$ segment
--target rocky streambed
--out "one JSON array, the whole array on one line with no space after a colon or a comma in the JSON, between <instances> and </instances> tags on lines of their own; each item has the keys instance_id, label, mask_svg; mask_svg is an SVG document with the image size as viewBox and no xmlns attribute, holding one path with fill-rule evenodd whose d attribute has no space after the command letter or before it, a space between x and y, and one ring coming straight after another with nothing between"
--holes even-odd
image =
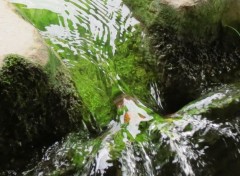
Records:
<instances>
[{"instance_id":1,"label":"rocky streambed","mask_svg":"<svg viewBox=\"0 0 240 176\"><path fill-rule=\"evenodd\" d=\"M6 24L0 31L0 41L7 44L0 48L1 67L0 74L0 152L1 156L0 175L147 175L239 175L240 154L239 147L240 130L239 125L239 100L240 96L238 79L239 73L239 34L238 1L213 0L203 1L173 1L169 0L133 1L124 0L130 10L121 1L115 0L102 1L98 0L93 2L82 0L60 1L12 0L13 5L4 1L0 1L0 23ZM140 22L131 16L131 10L134 15Z\"/></svg>"}]
</instances>

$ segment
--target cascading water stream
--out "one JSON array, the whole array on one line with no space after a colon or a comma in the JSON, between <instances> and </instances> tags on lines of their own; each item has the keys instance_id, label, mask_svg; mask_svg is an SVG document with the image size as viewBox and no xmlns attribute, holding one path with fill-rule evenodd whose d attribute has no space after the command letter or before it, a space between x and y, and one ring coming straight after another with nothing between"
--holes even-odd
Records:
<instances>
[{"instance_id":1,"label":"cascading water stream","mask_svg":"<svg viewBox=\"0 0 240 176\"><path fill-rule=\"evenodd\" d=\"M193 176L198 175L217 175L221 169L216 167L219 163L218 158L218 153L212 152L217 145L221 144L218 150L226 151L230 146L235 156L229 159L239 163L240 151L238 144L240 139L239 116L230 114L227 120L215 113L209 114L213 108L223 107L232 100L230 95L239 97L240 93L237 88L224 89L184 108L178 112L164 119L138 100L143 97L134 98L123 93L129 94L137 90L128 91L128 81L124 80L119 73L125 68L130 66L128 62L123 62L116 63L115 57L122 59L126 58L125 49L131 55L134 49L130 48L131 44L130 40L135 30L134 25L139 22L132 17L129 9L118 0L40 0L11 0L20 10L40 31L42 35L50 45L60 56L69 69L84 103L90 110L96 123L100 126L108 125L108 129L93 137L85 133L71 134L64 140L56 143L46 151L41 162L23 174L25 175L117 175L129 176L181 175ZM155 98L150 100L161 110L162 106L159 92L155 83L151 82L150 88L146 91ZM111 109L116 106L118 113L114 114ZM216 117L217 120L212 120L211 116ZM131 80L137 75L132 74ZM127 46L119 48L129 42ZM213 104L219 100L220 103ZM230 141L225 145L226 140Z\"/></svg>"},{"instance_id":2,"label":"cascading water stream","mask_svg":"<svg viewBox=\"0 0 240 176\"><path fill-rule=\"evenodd\" d=\"M60 0L49 1L25 0L12 0L13 3L17 3L17 6L27 19L29 19L40 31L42 35L58 53L71 72L74 80L82 98L87 107L90 107L90 112L95 113L94 116L97 120L105 119L111 109L112 100L116 94L127 91L125 81L116 69L118 69L124 76L124 69L120 60L127 56L116 54L117 45L124 45L129 41L133 31L135 30L133 26L139 22L136 19L132 18L129 9L118 0L110 0L104 1L100 0L94 1L76 0L70 1ZM112 57L116 57L119 61L118 66ZM94 93L95 101L88 100ZM124 47L122 52L129 52ZM147 94L151 94L150 90L146 90Z\"/></svg>"},{"instance_id":3,"label":"cascading water stream","mask_svg":"<svg viewBox=\"0 0 240 176\"><path fill-rule=\"evenodd\" d=\"M43 159L29 175L36 175L43 172L46 175L51 174L53 170L59 171L58 174L62 173L72 173L72 175L144 175L186 175L190 176L199 175L218 175L222 168L221 163L217 159L223 154L220 152L212 152L215 150L226 152L231 149L233 153L231 160L239 163L240 150L238 144L240 139L239 130L239 118L230 117L226 123L224 119L212 120L208 120L208 114L201 114L190 115L200 103L204 104L205 112L212 111L213 106L219 106L223 107L233 98L226 95L227 99L221 99L224 97L216 97L210 101L201 100L184 108L177 114L172 115L172 118L164 119L159 116L144 106L138 101L129 97L123 96L117 103L119 111L117 121L113 120L109 125L109 129L98 137L93 139L81 136L71 135L62 143L58 143L47 151ZM239 90L234 88L230 92L240 97ZM80 169L75 170L69 166L73 166ZM220 100L222 104L216 104ZM219 160L223 161L226 159L222 158ZM70 171L66 170L70 168Z\"/></svg>"}]
</instances>

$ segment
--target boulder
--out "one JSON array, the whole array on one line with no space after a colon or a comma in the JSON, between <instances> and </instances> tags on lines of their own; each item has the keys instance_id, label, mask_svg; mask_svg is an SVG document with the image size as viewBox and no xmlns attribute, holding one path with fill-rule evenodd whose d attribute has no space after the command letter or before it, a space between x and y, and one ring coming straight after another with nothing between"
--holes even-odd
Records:
<instances>
[{"instance_id":1,"label":"boulder","mask_svg":"<svg viewBox=\"0 0 240 176\"><path fill-rule=\"evenodd\" d=\"M236 0L201 0L197 1L193 0L178 0L180 1L172 0L158 0L158 13L154 23L157 23L168 29L171 29L177 36L181 40L185 42L198 43L202 42L205 43L210 43L223 37L226 38L227 33L224 28L230 25L237 30L239 29L240 19L237 15L239 12L239 2Z\"/></svg>"},{"instance_id":2,"label":"boulder","mask_svg":"<svg viewBox=\"0 0 240 176\"><path fill-rule=\"evenodd\" d=\"M0 154L1 158L0 165L0 170L10 169L17 170L23 169L33 156L37 156L41 157L41 151L43 147L50 145L70 132L80 128L81 124L81 101L68 71L62 63L59 58L45 43L36 29L14 12L14 8L4 0L0 1L0 41L1 45L0 50L0 138Z\"/></svg>"},{"instance_id":3,"label":"boulder","mask_svg":"<svg viewBox=\"0 0 240 176\"><path fill-rule=\"evenodd\" d=\"M152 57L145 66L154 71L157 76L157 80L158 88L161 93L161 100L166 112L174 112L189 102L199 97L213 88L222 84L236 82L239 78L239 74L240 64L239 60L240 54L239 46L240 42L240 21L239 14L240 8L239 1L235 0L201 0L197 1L193 0L150 0L152 1L142 0L135 3L125 0L125 2L133 9L134 14L142 16L139 19L144 23L149 37L149 43L152 53L157 57ZM135 8L141 6L141 8Z\"/></svg>"}]
</instances>

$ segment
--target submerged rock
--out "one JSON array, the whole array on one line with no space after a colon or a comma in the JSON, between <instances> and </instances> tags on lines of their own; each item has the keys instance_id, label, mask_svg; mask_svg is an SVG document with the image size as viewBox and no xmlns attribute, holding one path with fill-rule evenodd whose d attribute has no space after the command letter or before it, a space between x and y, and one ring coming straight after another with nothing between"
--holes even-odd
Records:
<instances>
[{"instance_id":1,"label":"submerged rock","mask_svg":"<svg viewBox=\"0 0 240 176\"><path fill-rule=\"evenodd\" d=\"M169 141L165 139L164 140L163 144L171 149L176 155L169 160L162 168L160 171L161 175L169 175L170 172L173 175L177 175L180 173L187 175L239 175L240 171L238 166L240 163L240 155L239 148L240 132L239 134L240 124L239 111L240 97L239 84L224 86L218 89L185 106L180 111L170 116L176 120L174 120L169 135Z\"/></svg>"}]
</instances>

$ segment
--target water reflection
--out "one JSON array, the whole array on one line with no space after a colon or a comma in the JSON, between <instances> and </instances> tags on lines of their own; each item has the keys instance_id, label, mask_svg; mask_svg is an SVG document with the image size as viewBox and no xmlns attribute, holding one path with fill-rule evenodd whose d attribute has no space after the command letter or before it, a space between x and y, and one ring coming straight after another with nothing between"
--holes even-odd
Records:
<instances>
[{"instance_id":1,"label":"water reflection","mask_svg":"<svg viewBox=\"0 0 240 176\"><path fill-rule=\"evenodd\" d=\"M70 70L75 83L84 103L91 113L94 119L98 120L98 129L107 125L112 118L111 114L113 113L112 100L116 92L124 92L127 90L123 87L125 80L122 80L120 75L116 71L116 65L112 59L116 51L116 44L123 44L129 39L125 36L135 30L133 26L139 22L131 16L129 9L119 0L110 0L106 1L100 0L93 1L85 0L46 0L42 1L34 0L11 0L11 2L19 4L18 7L40 31L42 35L50 44L53 49L58 52L64 62ZM84 119L89 122L89 116Z\"/></svg>"},{"instance_id":2,"label":"water reflection","mask_svg":"<svg viewBox=\"0 0 240 176\"><path fill-rule=\"evenodd\" d=\"M46 30L41 31L42 35L51 40L53 44L59 45L63 48L67 48L71 50L74 55L80 54L86 56L86 59L91 59L95 58L100 61L108 59L114 53L116 48L115 43L116 38L124 32L129 27L134 25L139 22L130 16L131 14L128 8L119 0L110 0L106 1L98 0L94 1L82 0L72 0L68 1L64 0L51 0L53 1L45 0L41 1L35 0L11 0L11 2L16 3L24 4L27 8L34 9L45 9L57 14L58 14L59 18L59 24L52 24L48 26L44 26Z\"/></svg>"}]
</instances>

